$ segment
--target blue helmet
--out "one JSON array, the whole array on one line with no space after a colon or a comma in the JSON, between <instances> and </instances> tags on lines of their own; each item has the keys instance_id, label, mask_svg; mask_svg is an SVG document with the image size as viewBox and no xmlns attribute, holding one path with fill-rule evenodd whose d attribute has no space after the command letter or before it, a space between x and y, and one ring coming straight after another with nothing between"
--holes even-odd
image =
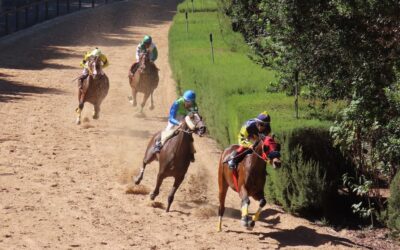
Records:
<instances>
[{"instance_id":1,"label":"blue helmet","mask_svg":"<svg viewBox=\"0 0 400 250\"><path fill-rule=\"evenodd\" d=\"M189 101L194 102L196 98L196 95L194 91L192 90L188 90L184 92L183 97L185 101Z\"/></svg>"}]
</instances>

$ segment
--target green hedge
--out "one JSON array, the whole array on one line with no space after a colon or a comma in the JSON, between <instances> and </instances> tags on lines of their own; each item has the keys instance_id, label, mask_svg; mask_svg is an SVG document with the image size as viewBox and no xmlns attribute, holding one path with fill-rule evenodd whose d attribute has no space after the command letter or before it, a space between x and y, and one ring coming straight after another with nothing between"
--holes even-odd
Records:
<instances>
[{"instance_id":1,"label":"green hedge","mask_svg":"<svg viewBox=\"0 0 400 250\"><path fill-rule=\"evenodd\" d=\"M327 129L323 128L299 128L290 132L286 132L280 135L282 145L282 158L283 164L281 169L275 170L268 167L268 174L266 188L266 194L269 199L280 204L288 211L299 214L304 215L322 216L326 218L330 218L342 204L333 203L332 200L338 200L338 190L341 183L341 177L343 173L348 172L351 168L351 163L344 158L339 150L333 147L333 143Z\"/></svg>"},{"instance_id":2,"label":"green hedge","mask_svg":"<svg viewBox=\"0 0 400 250\"><path fill-rule=\"evenodd\" d=\"M388 210L389 215L388 226L392 229L398 234L400 233L400 170L396 175L392 182L390 186L390 194Z\"/></svg>"}]
</instances>

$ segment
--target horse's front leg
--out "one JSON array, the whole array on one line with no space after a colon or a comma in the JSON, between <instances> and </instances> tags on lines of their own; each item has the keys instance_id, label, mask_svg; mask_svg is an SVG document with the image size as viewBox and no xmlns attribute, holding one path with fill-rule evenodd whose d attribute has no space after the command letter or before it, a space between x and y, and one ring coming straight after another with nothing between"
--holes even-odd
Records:
<instances>
[{"instance_id":1,"label":"horse's front leg","mask_svg":"<svg viewBox=\"0 0 400 250\"><path fill-rule=\"evenodd\" d=\"M143 109L150 95L150 93L146 92L144 95L143 100L141 104L141 108L140 112L143 112Z\"/></svg>"},{"instance_id":2,"label":"horse's front leg","mask_svg":"<svg viewBox=\"0 0 400 250\"><path fill-rule=\"evenodd\" d=\"M169 212L171 205L174 199L174 196L177 190L181 184L184 178L184 176L179 176L181 177L175 177L175 182L174 180L173 188L172 188L168 197L168 203L167 207L166 212Z\"/></svg>"},{"instance_id":3,"label":"horse's front leg","mask_svg":"<svg viewBox=\"0 0 400 250\"><path fill-rule=\"evenodd\" d=\"M93 119L97 119L99 118L100 106L98 103L94 105L94 108Z\"/></svg>"},{"instance_id":4,"label":"horse's front leg","mask_svg":"<svg viewBox=\"0 0 400 250\"><path fill-rule=\"evenodd\" d=\"M263 207L266 205L266 200L264 196L264 192L263 192L258 196L256 198L259 202L259 207L255 214L253 215L252 220L255 222L259 220L259 217Z\"/></svg>"},{"instance_id":5,"label":"horse's front leg","mask_svg":"<svg viewBox=\"0 0 400 250\"><path fill-rule=\"evenodd\" d=\"M150 199L153 200L158 196L160 187L164 179L165 178L163 174L159 173L158 172L157 179L155 189L153 191L150 195Z\"/></svg>"},{"instance_id":6,"label":"horse's front leg","mask_svg":"<svg viewBox=\"0 0 400 250\"><path fill-rule=\"evenodd\" d=\"M150 95L151 101L150 111L151 110L155 109L154 108L153 96L153 92L152 91Z\"/></svg>"},{"instance_id":7,"label":"horse's front leg","mask_svg":"<svg viewBox=\"0 0 400 250\"><path fill-rule=\"evenodd\" d=\"M78 95L78 100L79 104L75 111L76 111L77 115L76 123L78 126L81 122L81 113L83 109L84 105L85 91L84 93L83 87L81 88L79 88Z\"/></svg>"},{"instance_id":8,"label":"horse's front leg","mask_svg":"<svg viewBox=\"0 0 400 250\"><path fill-rule=\"evenodd\" d=\"M243 184L240 191L240 196L242 200L241 205L241 225L249 229L253 227L255 223L254 222L249 215L248 208L249 210L250 201L247 190L245 188Z\"/></svg>"},{"instance_id":9,"label":"horse's front leg","mask_svg":"<svg viewBox=\"0 0 400 250\"><path fill-rule=\"evenodd\" d=\"M135 88L131 86L132 90L132 99L130 101L133 107L136 107L137 105L137 99L136 101L137 92L136 88ZM131 79L131 81L134 81L134 79Z\"/></svg>"}]
</instances>

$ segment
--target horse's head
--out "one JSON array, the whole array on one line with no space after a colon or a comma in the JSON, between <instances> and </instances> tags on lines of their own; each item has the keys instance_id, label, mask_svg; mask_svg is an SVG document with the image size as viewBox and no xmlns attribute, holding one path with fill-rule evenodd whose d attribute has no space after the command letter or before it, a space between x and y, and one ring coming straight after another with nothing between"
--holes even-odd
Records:
<instances>
[{"instance_id":1,"label":"horse's head","mask_svg":"<svg viewBox=\"0 0 400 250\"><path fill-rule=\"evenodd\" d=\"M275 142L274 138L270 136L264 136L266 137L262 138L263 155L271 164L274 168L278 168L281 166L280 153L280 144Z\"/></svg>"},{"instance_id":2,"label":"horse's head","mask_svg":"<svg viewBox=\"0 0 400 250\"><path fill-rule=\"evenodd\" d=\"M206 127L203 121L201 116L197 113L196 112L192 112L186 116L185 119L185 124L188 129L193 132L199 135L200 137L204 135L206 131Z\"/></svg>"},{"instance_id":3,"label":"horse's head","mask_svg":"<svg viewBox=\"0 0 400 250\"><path fill-rule=\"evenodd\" d=\"M150 62L150 55L149 51L144 52L146 53L141 53L139 60L139 71L140 73L144 73L146 70L146 69Z\"/></svg>"},{"instance_id":4,"label":"horse's head","mask_svg":"<svg viewBox=\"0 0 400 250\"><path fill-rule=\"evenodd\" d=\"M97 56L93 56L89 58L88 65L89 71L91 75L92 75L94 79L98 79L99 78L103 75L102 68L102 63L100 59L101 58Z\"/></svg>"}]
</instances>

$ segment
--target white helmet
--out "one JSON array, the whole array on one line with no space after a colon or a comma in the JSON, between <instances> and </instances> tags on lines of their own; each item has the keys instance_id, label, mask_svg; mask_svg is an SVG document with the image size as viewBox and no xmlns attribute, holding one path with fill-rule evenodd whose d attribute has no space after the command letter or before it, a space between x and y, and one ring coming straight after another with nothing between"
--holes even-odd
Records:
<instances>
[{"instance_id":1,"label":"white helmet","mask_svg":"<svg viewBox=\"0 0 400 250\"><path fill-rule=\"evenodd\" d=\"M95 49L91 52L91 56L97 57L101 55L101 51L97 48Z\"/></svg>"}]
</instances>

